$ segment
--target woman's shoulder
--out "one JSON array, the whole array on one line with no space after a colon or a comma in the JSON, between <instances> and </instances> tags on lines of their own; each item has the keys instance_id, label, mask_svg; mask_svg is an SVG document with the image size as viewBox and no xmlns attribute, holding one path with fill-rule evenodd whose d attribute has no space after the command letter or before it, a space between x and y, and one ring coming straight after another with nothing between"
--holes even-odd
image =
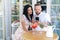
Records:
<instances>
[{"instance_id":1,"label":"woman's shoulder","mask_svg":"<svg viewBox=\"0 0 60 40\"><path fill-rule=\"evenodd\" d=\"M21 21L25 21L26 19L25 15L21 15L20 18Z\"/></svg>"},{"instance_id":2,"label":"woman's shoulder","mask_svg":"<svg viewBox=\"0 0 60 40\"><path fill-rule=\"evenodd\" d=\"M25 15L23 14L19 17L24 18L25 18Z\"/></svg>"}]
</instances>

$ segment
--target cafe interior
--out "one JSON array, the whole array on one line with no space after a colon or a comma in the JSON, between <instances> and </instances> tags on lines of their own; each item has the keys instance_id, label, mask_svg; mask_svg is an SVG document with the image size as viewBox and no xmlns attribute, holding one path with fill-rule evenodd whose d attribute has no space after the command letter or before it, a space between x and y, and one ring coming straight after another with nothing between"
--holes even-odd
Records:
<instances>
[{"instance_id":1,"label":"cafe interior","mask_svg":"<svg viewBox=\"0 0 60 40\"><path fill-rule=\"evenodd\" d=\"M60 40L60 0L0 0L0 40ZM34 9L34 5L37 4L41 4L42 10L42 12L46 13L47 15L48 13L51 19L51 24L46 27L45 27L41 24L37 26L41 27L41 29L40 29L35 25L37 24L33 24L36 26L32 26L33 32L30 27L28 30L29 31L24 31L21 29L20 30L21 26L20 22L22 22L20 20L24 18L20 18L23 12L23 9L26 4L27 6L27 4L31 5L33 8L33 12L35 12ZM21 31L22 31L24 32L18 33ZM44 17L43 16L43 18L44 18ZM26 21L27 21L27 20L26 19ZM35 30L36 29L38 30ZM21 34L21 35L20 36L20 34Z\"/></svg>"}]
</instances>

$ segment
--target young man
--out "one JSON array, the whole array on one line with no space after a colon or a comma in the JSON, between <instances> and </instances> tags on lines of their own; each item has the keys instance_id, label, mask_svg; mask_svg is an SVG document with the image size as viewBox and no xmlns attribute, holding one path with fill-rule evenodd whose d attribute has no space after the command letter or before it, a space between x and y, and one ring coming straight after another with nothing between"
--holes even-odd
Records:
<instances>
[{"instance_id":1,"label":"young man","mask_svg":"<svg viewBox=\"0 0 60 40\"><path fill-rule=\"evenodd\" d=\"M45 13L41 11L42 9L40 4L35 4L34 8L35 12L34 17L35 21L39 21L37 22L42 23L49 25L47 24L51 23L51 19L49 14L47 13Z\"/></svg>"}]
</instances>

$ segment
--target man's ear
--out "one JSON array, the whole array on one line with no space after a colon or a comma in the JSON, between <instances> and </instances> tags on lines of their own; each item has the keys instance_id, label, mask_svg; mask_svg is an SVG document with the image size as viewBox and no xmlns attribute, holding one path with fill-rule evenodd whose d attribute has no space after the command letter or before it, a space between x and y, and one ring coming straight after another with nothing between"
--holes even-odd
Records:
<instances>
[{"instance_id":1,"label":"man's ear","mask_svg":"<svg viewBox=\"0 0 60 40\"><path fill-rule=\"evenodd\" d=\"M42 8L41 6L41 10L42 12Z\"/></svg>"}]
</instances>

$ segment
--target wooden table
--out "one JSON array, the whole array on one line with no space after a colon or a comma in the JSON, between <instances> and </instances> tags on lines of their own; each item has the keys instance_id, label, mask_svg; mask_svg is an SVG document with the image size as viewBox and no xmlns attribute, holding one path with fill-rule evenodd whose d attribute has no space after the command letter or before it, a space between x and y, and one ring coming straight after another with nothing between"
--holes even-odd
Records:
<instances>
[{"instance_id":1,"label":"wooden table","mask_svg":"<svg viewBox=\"0 0 60 40\"><path fill-rule=\"evenodd\" d=\"M25 40L58 40L58 35L57 34L53 34L53 38L46 37L46 32L41 32L43 33L37 32L26 32L22 34L22 38Z\"/></svg>"}]
</instances>

